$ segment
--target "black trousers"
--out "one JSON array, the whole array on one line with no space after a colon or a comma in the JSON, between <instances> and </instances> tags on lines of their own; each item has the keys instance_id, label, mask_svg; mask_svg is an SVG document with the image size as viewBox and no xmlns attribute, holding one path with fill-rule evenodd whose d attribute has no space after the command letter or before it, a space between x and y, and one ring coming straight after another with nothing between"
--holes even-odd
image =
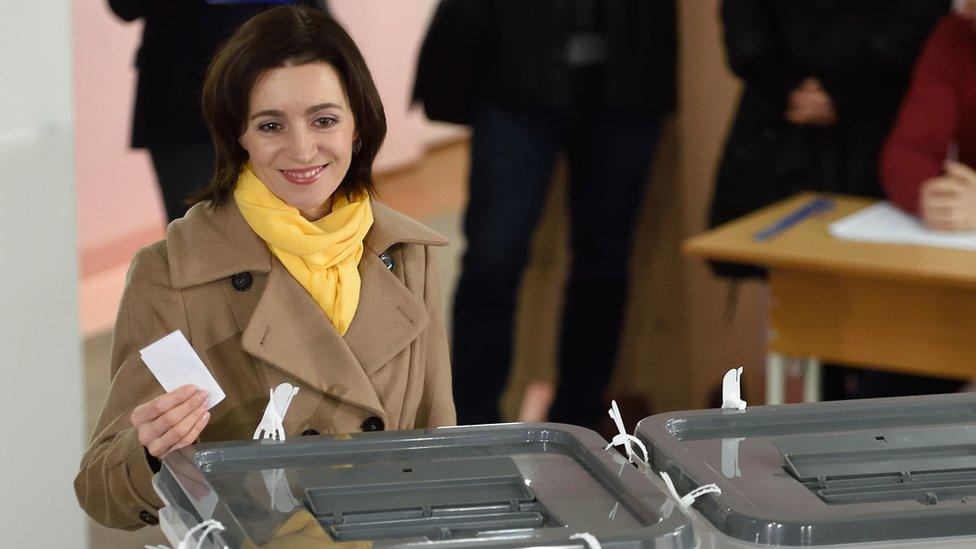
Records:
<instances>
[{"instance_id":1,"label":"black trousers","mask_svg":"<svg viewBox=\"0 0 976 549\"><path fill-rule=\"evenodd\" d=\"M528 257L531 239L543 208L558 152L565 150L568 158L571 264L561 322L558 387L550 419L593 428L608 408L604 396L615 361L628 288L630 248L659 132L660 120L603 112L595 108L576 111L516 110L483 104L476 112L473 125L469 201L464 222L467 245L454 304L453 333L453 374L455 403L460 424L492 423L500 421L499 400L508 379L512 360L513 336L517 292Z\"/></svg>"},{"instance_id":2,"label":"black trousers","mask_svg":"<svg viewBox=\"0 0 976 549\"><path fill-rule=\"evenodd\" d=\"M183 216L190 206L185 202L194 193L207 185L212 175L214 159L213 145L209 142L201 142L162 144L150 146L149 150L169 222Z\"/></svg>"}]
</instances>

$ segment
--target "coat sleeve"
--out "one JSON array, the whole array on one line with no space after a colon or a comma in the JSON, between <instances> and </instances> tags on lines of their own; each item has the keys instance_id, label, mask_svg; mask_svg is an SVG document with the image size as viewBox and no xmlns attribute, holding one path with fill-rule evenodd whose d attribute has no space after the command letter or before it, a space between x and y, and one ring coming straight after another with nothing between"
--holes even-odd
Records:
<instances>
[{"instance_id":1,"label":"coat sleeve","mask_svg":"<svg viewBox=\"0 0 976 549\"><path fill-rule=\"evenodd\" d=\"M155 517L162 503L150 484L154 473L130 420L131 412L135 407L165 392L139 357L139 350L176 329L187 330L185 310L180 293L169 285L169 271L164 255L164 244L160 243L137 253L130 268L113 336L111 360L111 382L107 398L83 458L74 485L79 503L92 518L105 526L130 530L146 525L140 516L146 512Z\"/></svg>"},{"instance_id":2,"label":"coat sleeve","mask_svg":"<svg viewBox=\"0 0 976 549\"><path fill-rule=\"evenodd\" d=\"M109 6L116 15L123 20L129 22L144 16L148 8L148 4L154 0L108 0Z\"/></svg>"},{"instance_id":3,"label":"coat sleeve","mask_svg":"<svg viewBox=\"0 0 976 549\"><path fill-rule=\"evenodd\" d=\"M436 264L429 247L426 247L425 300L429 317L423 394L418 411L415 425L417 428L447 426L454 426L457 421L453 398L451 366L447 335L443 320L442 303Z\"/></svg>"},{"instance_id":4,"label":"coat sleeve","mask_svg":"<svg viewBox=\"0 0 976 549\"><path fill-rule=\"evenodd\" d=\"M955 36L952 17L948 17L939 24L926 45L916 65L909 90L904 100L896 122L883 148L880 163L880 179L889 199L908 212L918 213L919 190L924 181L942 174L942 165L951 143L956 140L958 134L961 96L961 72L957 66L957 53L969 45Z\"/></svg>"},{"instance_id":5,"label":"coat sleeve","mask_svg":"<svg viewBox=\"0 0 976 549\"><path fill-rule=\"evenodd\" d=\"M809 74L804 74L784 56L784 44L779 26L775 19L769 0L725 0L722 5L721 16L724 27L724 39L728 64L733 72L764 97L768 102L785 106L788 95Z\"/></svg>"}]
</instances>

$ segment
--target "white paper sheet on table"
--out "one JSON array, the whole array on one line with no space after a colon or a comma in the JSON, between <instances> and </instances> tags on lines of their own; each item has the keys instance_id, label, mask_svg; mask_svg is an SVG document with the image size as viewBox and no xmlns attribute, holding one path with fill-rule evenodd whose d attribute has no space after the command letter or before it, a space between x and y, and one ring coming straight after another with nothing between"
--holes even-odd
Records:
<instances>
[{"instance_id":1,"label":"white paper sheet on table","mask_svg":"<svg viewBox=\"0 0 976 549\"><path fill-rule=\"evenodd\" d=\"M140 352L141 357L159 382L168 393L188 383L209 392L208 410L219 403L226 396L202 361L181 332L177 330L144 348Z\"/></svg>"},{"instance_id":2,"label":"white paper sheet on table","mask_svg":"<svg viewBox=\"0 0 976 549\"><path fill-rule=\"evenodd\" d=\"M840 239L883 243L916 245L976 251L976 231L953 232L929 230L915 217L904 212L888 202L881 202L830 224L829 229L830 234Z\"/></svg>"}]
</instances>

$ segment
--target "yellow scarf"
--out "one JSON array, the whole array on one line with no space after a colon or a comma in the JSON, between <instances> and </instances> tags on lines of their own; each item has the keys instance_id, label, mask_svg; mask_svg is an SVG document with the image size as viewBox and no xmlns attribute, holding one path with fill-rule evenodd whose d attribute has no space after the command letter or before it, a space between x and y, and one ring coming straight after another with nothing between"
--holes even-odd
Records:
<instances>
[{"instance_id":1,"label":"yellow scarf","mask_svg":"<svg viewBox=\"0 0 976 549\"><path fill-rule=\"evenodd\" d=\"M290 206L272 193L251 170L249 165L242 170L235 187L234 197L245 220L301 285L306 289L340 334L345 334L355 314L358 305L361 283L358 266L364 250L363 240L373 222L369 198L367 194L349 201L341 191L334 194L331 213L314 222L306 220L295 207Z\"/></svg>"}]
</instances>

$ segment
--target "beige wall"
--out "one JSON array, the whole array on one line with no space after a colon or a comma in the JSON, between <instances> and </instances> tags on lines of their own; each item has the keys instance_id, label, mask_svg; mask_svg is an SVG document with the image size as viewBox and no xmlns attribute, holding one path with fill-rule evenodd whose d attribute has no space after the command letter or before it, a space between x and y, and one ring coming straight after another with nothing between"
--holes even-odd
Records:
<instances>
[{"instance_id":1,"label":"beige wall","mask_svg":"<svg viewBox=\"0 0 976 549\"><path fill-rule=\"evenodd\" d=\"M735 314L729 319L725 310L728 283L714 279L701 262L680 257L681 240L704 229L717 164L740 86L725 66L719 17L719 0L679 1L679 110L665 128L648 191L634 250L632 294L613 390L616 394L637 393L647 397L655 411L706 407L709 393L719 386L725 369L740 365L745 367L747 398L759 399L764 349L764 295L761 284L749 283L740 288ZM510 418L515 416L525 384L534 379L553 380L556 321L567 261L565 246L564 192L560 174L534 245L534 256L523 286L521 314L518 327L516 371L503 406Z\"/></svg>"}]
</instances>

